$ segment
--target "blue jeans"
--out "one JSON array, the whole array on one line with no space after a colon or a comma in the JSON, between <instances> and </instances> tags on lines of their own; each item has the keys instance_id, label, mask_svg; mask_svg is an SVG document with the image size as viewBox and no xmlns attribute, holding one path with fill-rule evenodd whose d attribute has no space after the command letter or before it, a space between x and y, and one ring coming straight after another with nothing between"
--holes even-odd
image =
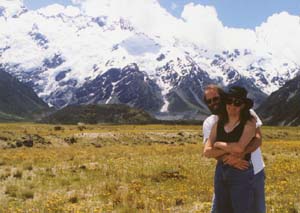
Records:
<instances>
[{"instance_id":1,"label":"blue jeans","mask_svg":"<svg viewBox=\"0 0 300 213\"><path fill-rule=\"evenodd\" d=\"M266 212L265 199L265 188L264 190L265 182L265 174L264 170L262 170L254 176L254 181L253 185L254 191L254 203L255 213L264 213Z\"/></svg>"},{"instance_id":2,"label":"blue jeans","mask_svg":"<svg viewBox=\"0 0 300 213\"><path fill-rule=\"evenodd\" d=\"M254 182L254 175L252 163L247 170L239 170L234 168L219 161L216 167L215 178L214 182L215 188L216 213L254 213L254 192L253 188Z\"/></svg>"},{"instance_id":3,"label":"blue jeans","mask_svg":"<svg viewBox=\"0 0 300 213\"><path fill-rule=\"evenodd\" d=\"M215 194L213 194L212 202L211 213L216 213L217 212L216 207L216 203Z\"/></svg>"},{"instance_id":4,"label":"blue jeans","mask_svg":"<svg viewBox=\"0 0 300 213\"><path fill-rule=\"evenodd\" d=\"M252 212L259 213L266 213L265 198L265 174L264 170L263 170L258 173L254 175L254 181L253 185L254 195L254 211ZM212 204L211 213L215 213L217 212L215 195L213 195Z\"/></svg>"}]
</instances>

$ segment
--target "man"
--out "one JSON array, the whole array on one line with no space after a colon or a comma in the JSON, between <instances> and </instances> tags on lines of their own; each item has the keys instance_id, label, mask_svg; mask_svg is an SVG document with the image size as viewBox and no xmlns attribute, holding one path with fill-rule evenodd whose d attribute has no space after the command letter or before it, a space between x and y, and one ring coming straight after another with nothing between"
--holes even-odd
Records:
<instances>
[{"instance_id":1,"label":"man","mask_svg":"<svg viewBox=\"0 0 300 213\"><path fill-rule=\"evenodd\" d=\"M243 156L248 153L251 153L251 162L253 166L254 170L254 180L253 184L254 192L255 213L265 213L266 211L265 205L264 184L265 175L264 172L264 164L260 148L261 142L261 137L260 126L263 124L259 118L253 110L250 110L251 114L255 117L257 121L256 126L256 134L255 136L246 148L243 153L233 153L235 152L227 153L223 153L217 160L223 160L223 162L240 170L247 169L249 165L248 161L242 159ZM205 143L209 137L211 130L214 125L218 120L218 114L222 111L220 110L225 110L224 98L225 99L224 91L216 85L209 85L205 88L204 95L204 100L208 107L213 114L206 119L203 124L203 143ZM216 212L215 207L215 200L213 197L213 202L211 212L214 213Z\"/></svg>"}]
</instances>

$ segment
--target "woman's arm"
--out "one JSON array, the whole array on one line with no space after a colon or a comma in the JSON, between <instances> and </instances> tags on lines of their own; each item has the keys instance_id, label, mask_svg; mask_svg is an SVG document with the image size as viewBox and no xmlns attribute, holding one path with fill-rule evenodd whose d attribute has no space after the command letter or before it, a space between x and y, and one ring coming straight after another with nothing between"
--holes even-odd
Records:
<instances>
[{"instance_id":1,"label":"woman's arm","mask_svg":"<svg viewBox=\"0 0 300 213\"><path fill-rule=\"evenodd\" d=\"M253 119L251 120L246 122L242 135L240 139L237 143L232 143L218 142L214 143L214 147L224 150L225 152L234 153L242 153L253 138L255 135L256 130L255 119Z\"/></svg>"},{"instance_id":2,"label":"woman's arm","mask_svg":"<svg viewBox=\"0 0 300 213\"><path fill-rule=\"evenodd\" d=\"M203 153L205 157L210 158L217 158L227 153L223 150L218 148L215 148L213 145L216 140L217 126L217 122L213 127L211 131L210 135L204 147L204 149Z\"/></svg>"}]
</instances>

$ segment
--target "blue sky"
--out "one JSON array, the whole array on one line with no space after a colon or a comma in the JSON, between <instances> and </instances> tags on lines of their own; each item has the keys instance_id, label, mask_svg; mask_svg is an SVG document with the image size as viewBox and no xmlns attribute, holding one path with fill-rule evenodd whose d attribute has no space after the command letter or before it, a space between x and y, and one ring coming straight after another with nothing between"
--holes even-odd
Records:
<instances>
[{"instance_id":1,"label":"blue sky","mask_svg":"<svg viewBox=\"0 0 300 213\"><path fill-rule=\"evenodd\" d=\"M23 0L24 3L26 7L28 7L30 9L37 9L54 3L58 3L64 5L68 5L72 4L71 0Z\"/></svg>"},{"instance_id":2,"label":"blue sky","mask_svg":"<svg viewBox=\"0 0 300 213\"><path fill-rule=\"evenodd\" d=\"M164 7L171 13L175 16L180 17L182 10L184 5L194 1L195 4L210 5L215 7L217 11L219 18L225 26L232 27L249 28L253 29L258 26L263 22L270 16L275 13L286 11L293 15L300 15L300 0L159 0L160 4ZM53 3L57 3L61 4L66 5L72 4L70 0L24 0L25 5L30 9L36 9Z\"/></svg>"}]
</instances>

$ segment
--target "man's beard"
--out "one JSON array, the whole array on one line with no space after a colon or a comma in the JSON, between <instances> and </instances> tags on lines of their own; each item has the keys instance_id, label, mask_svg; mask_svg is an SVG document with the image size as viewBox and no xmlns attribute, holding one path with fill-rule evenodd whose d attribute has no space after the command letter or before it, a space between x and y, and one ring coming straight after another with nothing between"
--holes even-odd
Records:
<instances>
[{"instance_id":1,"label":"man's beard","mask_svg":"<svg viewBox=\"0 0 300 213\"><path fill-rule=\"evenodd\" d=\"M220 110L218 109L212 109L210 110L212 114L217 115L218 115Z\"/></svg>"},{"instance_id":2,"label":"man's beard","mask_svg":"<svg viewBox=\"0 0 300 213\"><path fill-rule=\"evenodd\" d=\"M209 107L210 110L212 114L216 115L220 114L221 108L221 104L220 103L218 104L214 107Z\"/></svg>"}]
</instances>

